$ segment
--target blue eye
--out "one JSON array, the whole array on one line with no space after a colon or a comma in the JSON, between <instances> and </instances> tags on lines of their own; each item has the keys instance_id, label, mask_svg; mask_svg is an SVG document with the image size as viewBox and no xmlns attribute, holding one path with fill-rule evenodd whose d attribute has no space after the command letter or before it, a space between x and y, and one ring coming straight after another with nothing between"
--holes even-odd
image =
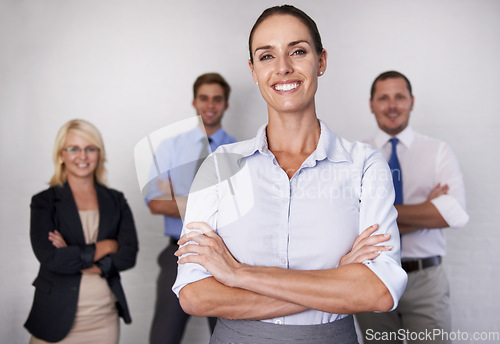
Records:
<instances>
[{"instance_id":1,"label":"blue eye","mask_svg":"<svg viewBox=\"0 0 500 344\"><path fill-rule=\"evenodd\" d=\"M62 150L68 152L66 153L77 155L81 153L82 149L83 148L81 148L77 146L72 146L70 147L65 148ZM101 150L97 147L93 146L89 146L84 148L83 149L87 154L93 154Z\"/></svg>"},{"instance_id":2,"label":"blue eye","mask_svg":"<svg viewBox=\"0 0 500 344\"><path fill-rule=\"evenodd\" d=\"M75 146L71 147L69 147L62 149L65 151L69 153L76 153L80 152L80 148Z\"/></svg>"},{"instance_id":3,"label":"blue eye","mask_svg":"<svg viewBox=\"0 0 500 344\"><path fill-rule=\"evenodd\" d=\"M87 153L94 153L100 150L99 149L99 148L91 146L87 147L85 149L86 154Z\"/></svg>"}]
</instances>

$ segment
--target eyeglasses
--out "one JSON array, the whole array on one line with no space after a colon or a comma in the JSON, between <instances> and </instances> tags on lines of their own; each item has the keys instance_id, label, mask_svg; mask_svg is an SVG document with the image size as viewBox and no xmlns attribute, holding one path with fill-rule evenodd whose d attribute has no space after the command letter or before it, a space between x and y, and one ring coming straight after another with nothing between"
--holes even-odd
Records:
<instances>
[{"instance_id":1,"label":"eyeglasses","mask_svg":"<svg viewBox=\"0 0 500 344\"><path fill-rule=\"evenodd\" d=\"M73 146L71 147L63 148L63 150L72 155L78 155L81 153L82 149L83 148L81 148L77 146ZM83 149L86 154L95 154L101 150L97 147L93 146L88 146L84 148Z\"/></svg>"}]
</instances>

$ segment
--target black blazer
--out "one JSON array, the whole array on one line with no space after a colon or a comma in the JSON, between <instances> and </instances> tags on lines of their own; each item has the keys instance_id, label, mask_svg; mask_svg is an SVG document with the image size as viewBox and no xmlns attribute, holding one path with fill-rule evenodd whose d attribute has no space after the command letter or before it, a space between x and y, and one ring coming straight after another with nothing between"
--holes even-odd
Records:
<instances>
[{"instance_id":1,"label":"black blazer","mask_svg":"<svg viewBox=\"0 0 500 344\"><path fill-rule=\"evenodd\" d=\"M24 326L33 336L53 343L61 340L70 332L76 313L81 277L81 270L92 266L96 244L86 245L78 211L70 186L66 183L62 186L52 187L34 196L31 203L30 239L36 257L40 263L39 273L34 282L35 292L32 308ZM119 272L135 266L138 249L138 239L131 211L122 193L96 183L99 212L99 228L97 240L116 239L120 245L117 254L109 255L96 262L102 271L102 277L106 279L117 301L116 305L119 313L126 323L130 323L131 319L124 292L120 280ZM55 229L60 232L69 247L57 248L48 240L48 234Z\"/></svg>"}]
</instances>

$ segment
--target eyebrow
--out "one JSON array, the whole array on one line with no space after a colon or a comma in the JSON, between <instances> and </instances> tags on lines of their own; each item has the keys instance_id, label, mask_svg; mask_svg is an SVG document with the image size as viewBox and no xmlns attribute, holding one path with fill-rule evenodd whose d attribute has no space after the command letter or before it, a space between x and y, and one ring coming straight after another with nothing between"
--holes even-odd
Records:
<instances>
[{"instance_id":1,"label":"eyebrow","mask_svg":"<svg viewBox=\"0 0 500 344\"><path fill-rule=\"evenodd\" d=\"M310 43L306 40L298 40L296 41L290 42L288 45L288 47L292 47L299 44L303 43L307 43L310 47ZM271 45L267 45L265 46L259 47L254 50L254 54L258 53L257 52L257 51L262 50L272 49L274 47Z\"/></svg>"}]
</instances>

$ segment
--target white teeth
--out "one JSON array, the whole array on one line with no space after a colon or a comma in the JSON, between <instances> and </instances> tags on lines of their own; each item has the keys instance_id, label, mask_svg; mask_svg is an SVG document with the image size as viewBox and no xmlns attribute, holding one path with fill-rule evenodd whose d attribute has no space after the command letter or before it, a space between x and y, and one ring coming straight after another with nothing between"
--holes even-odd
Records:
<instances>
[{"instance_id":1,"label":"white teeth","mask_svg":"<svg viewBox=\"0 0 500 344\"><path fill-rule=\"evenodd\" d=\"M300 85L297 83L293 83L295 84L279 84L274 86L274 88L278 91L289 91L294 89L298 87Z\"/></svg>"}]
</instances>

